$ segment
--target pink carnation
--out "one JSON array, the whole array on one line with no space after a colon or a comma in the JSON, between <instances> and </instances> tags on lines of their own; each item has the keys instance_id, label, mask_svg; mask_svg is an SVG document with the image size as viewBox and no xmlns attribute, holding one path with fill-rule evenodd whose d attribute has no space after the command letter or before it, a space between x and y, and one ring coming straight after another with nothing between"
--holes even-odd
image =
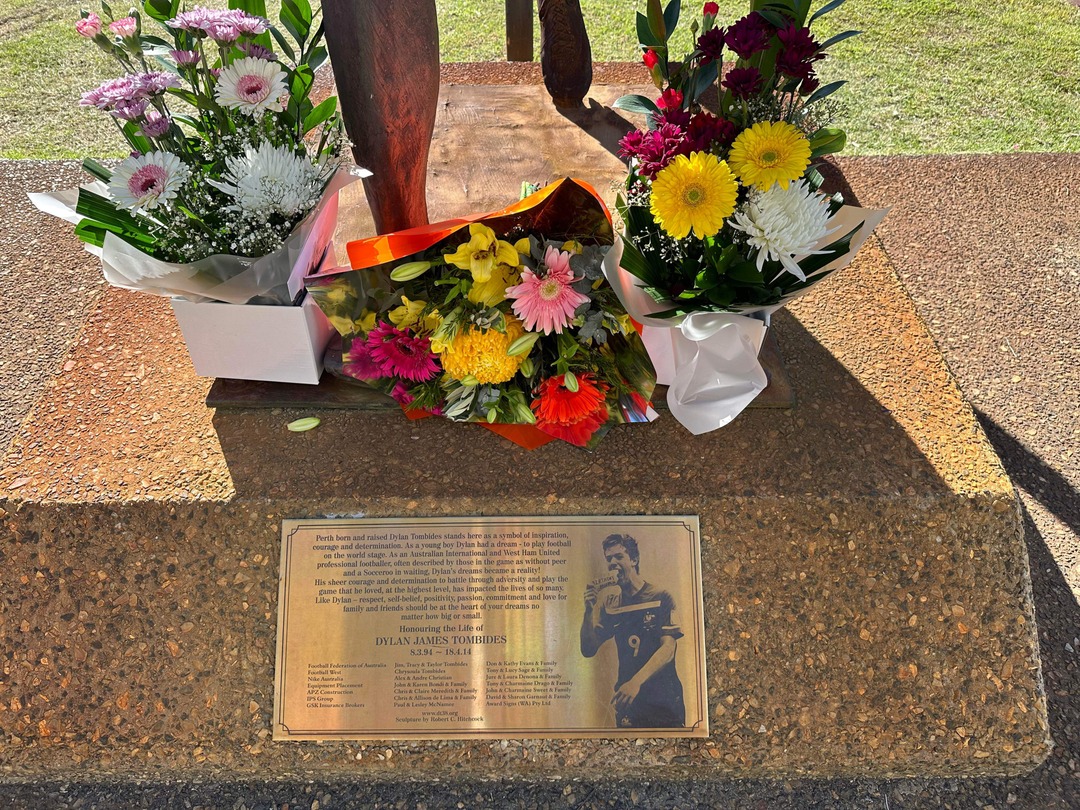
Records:
<instances>
[{"instance_id":1,"label":"pink carnation","mask_svg":"<svg viewBox=\"0 0 1080 810\"><path fill-rule=\"evenodd\" d=\"M137 30L137 23L134 17L130 16L113 21L109 25L109 31L114 34L123 38L133 37Z\"/></svg>"},{"instance_id":2,"label":"pink carnation","mask_svg":"<svg viewBox=\"0 0 1080 810\"><path fill-rule=\"evenodd\" d=\"M90 12L86 17L76 21L75 26L77 32L80 36L91 39L95 37L101 32L102 28L100 17L96 13Z\"/></svg>"},{"instance_id":3,"label":"pink carnation","mask_svg":"<svg viewBox=\"0 0 1080 810\"><path fill-rule=\"evenodd\" d=\"M516 315L522 319L525 329L531 331L536 328L548 335L553 331L560 334L573 318L577 307L589 301L587 296L574 290L570 284L576 281L569 263L571 254L549 246L545 252L544 261L536 271L525 268L522 273L522 283L506 290L507 298L514 299L512 307Z\"/></svg>"}]
</instances>

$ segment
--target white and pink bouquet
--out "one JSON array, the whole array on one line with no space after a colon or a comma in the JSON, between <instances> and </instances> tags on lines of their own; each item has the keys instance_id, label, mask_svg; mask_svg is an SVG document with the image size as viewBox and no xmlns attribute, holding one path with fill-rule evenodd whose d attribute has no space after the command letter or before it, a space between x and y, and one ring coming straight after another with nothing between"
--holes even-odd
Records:
<instances>
[{"instance_id":1,"label":"white and pink bouquet","mask_svg":"<svg viewBox=\"0 0 1080 810\"><path fill-rule=\"evenodd\" d=\"M83 94L80 105L110 115L132 152L113 170L90 158L82 165L96 181L67 193L31 195L39 208L74 223L78 237L101 256L106 279L118 286L199 301L290 304L304 276L318 263L331 237L336 219L337 191L352 178L340 169L344 136L334 96L316 104L310 99L316 71L327 58L322 29L306 0L285 0L280 15L282 31L263 16L264 0L233 2L241 8L218 10L197 7L181 12L179 0L147 0L120 18L102 1L102 16L84 10L75 30L115 59L124 73ZM146 30L151 21L159 31Z\"/></svg>"}]
</instances>

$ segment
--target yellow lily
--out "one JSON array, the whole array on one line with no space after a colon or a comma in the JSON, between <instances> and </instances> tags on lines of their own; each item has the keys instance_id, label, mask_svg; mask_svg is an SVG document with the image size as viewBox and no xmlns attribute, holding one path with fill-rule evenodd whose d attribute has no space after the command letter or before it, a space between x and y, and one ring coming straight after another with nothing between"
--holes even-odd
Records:
<instances>
[{"instance_id":1,"label":"yellow lily","mask_svg":"<svg viewBox=\"0 0 1080 810\"><path fill-rule=\"evenodd\" d=\"M495 306L506 299L506 289L520 282L520 276L516 269L504 263L499 263L493 271L488 281L484 282L474 282L467 296L469 301L490 307Z\"/></svg>"},{"instance_id":2,"label":"yellow lily","mask_svg":"<svg viewBox=\"0 0 1080 810\"><path fill-rule=\"evenodd\" d=\"M471 271L474 283L484 283L489 281L495 264L504 263L512 267L518 266L519 262L518 254L513 245L507 242L497 239L492 229L479 223L474 223L469 225L470 241L459 246L456 252L445 257L446 261L462 269Z\"/></svg>"},{"instance_id":3,"label":"yellow lily","mask_svg":"<svg viewBox=\"0 0 1080 810\"><path fill-rule=\"evenodd\" d=\"M395 326L402 329L412 326L417 322L423 309L427 306L427 302L423 301L411 301L402 294L401 298L403 305L393 309L388 312L388 317Z\"/></svg>"}]
</instances>

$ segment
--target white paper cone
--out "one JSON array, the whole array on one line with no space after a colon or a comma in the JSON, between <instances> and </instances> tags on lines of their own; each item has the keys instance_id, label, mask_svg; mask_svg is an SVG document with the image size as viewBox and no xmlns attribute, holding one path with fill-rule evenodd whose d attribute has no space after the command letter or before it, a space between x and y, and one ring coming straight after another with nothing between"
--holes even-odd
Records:
<instances>
[{"instance_id":1,"label":"white paper cone","mask_svg":"<svg viewBox=\"0 0 1080 810\"><path fill-rule=\"evenodd\" d=\"M642 338L657 372L657 384L669 385L668 402L672 414L689 430L697 435L726 426L767 386L767 377L758 359L770 315L788 302L806 293L813 285L786 297L779 304L768 307L747 307L731 313L697 312L671 319L655 319L652 314L672 308L675 302L658 302L643 290L638 279L621 269L622 243L621 238L606 256L603 267L606 276L630 315L644 326ZM888 211L844 206L830 220L830 234L813 247L817 251L861 224L848 252L809 276L815 278L846 267Z\"/></svg>"}]
</instances>

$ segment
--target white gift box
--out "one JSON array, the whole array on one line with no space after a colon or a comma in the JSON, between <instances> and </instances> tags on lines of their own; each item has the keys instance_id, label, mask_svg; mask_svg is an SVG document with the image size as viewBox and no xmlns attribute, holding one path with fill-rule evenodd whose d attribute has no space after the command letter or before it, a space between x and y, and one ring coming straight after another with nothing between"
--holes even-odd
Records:
<instances>
[{"instance_id":1,"label":"white gift box","mask_svg":"<svg viewBox=\"0 0 1080 810\"><path fill-rule=\"evenodd\" d=\"M311 296L305 295L300 305L294 306L194 302L179 298L170 299L195 369L199 376L286 383L318 384L323 370L323 353L335 330ZM321 260L313 268L310 260L296 263L290 285L301 289L306 268L317 270L335 258L334 245L329 243Z\"/></svg>"},{"instance_id":2,"label":"white gift box","mask_svg":"<svg viewBox=\"0 0 1080 810\"><path fill-rule=\"evenodd\" d=\"M181 299L170 299L196 372L200 376L288 383L318 384L323 370L323 354L334 330L313 299L308 295L299 306L237 305L217 302L195 303Z\"/></svg>"}]
</instances>

